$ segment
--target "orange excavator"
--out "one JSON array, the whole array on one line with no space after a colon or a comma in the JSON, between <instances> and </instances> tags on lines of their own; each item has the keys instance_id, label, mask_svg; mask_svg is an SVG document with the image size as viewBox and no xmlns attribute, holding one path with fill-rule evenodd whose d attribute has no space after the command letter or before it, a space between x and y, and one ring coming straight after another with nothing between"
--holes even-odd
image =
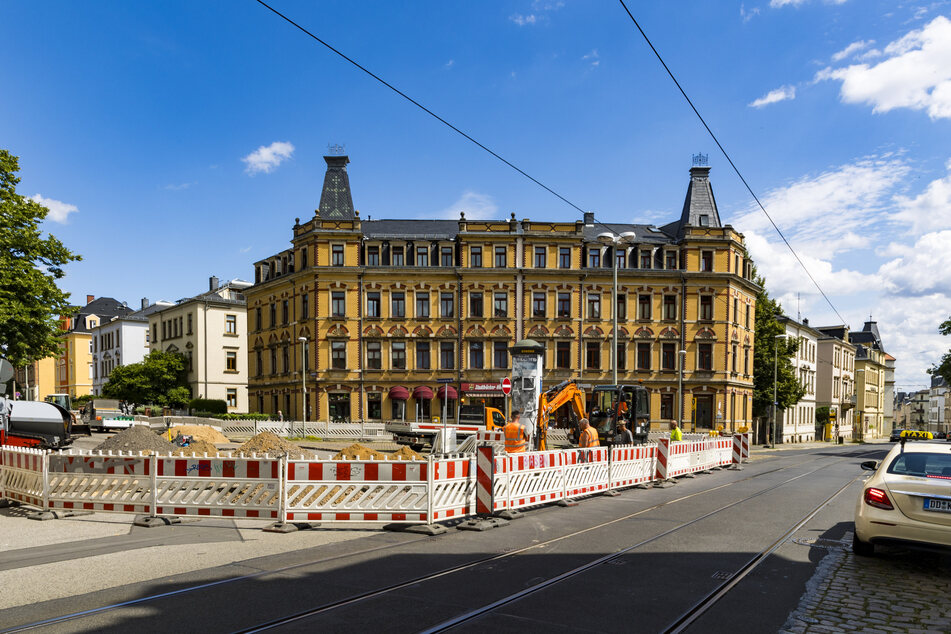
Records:
<instances>
[{"instance_id":1,"label":"orange excavator","mask_svg":"<svg viewBox=\"0 0 951 634\"><path fill-rule=\"evenodd\" d=\"M550 421L561 407L570 404L573 418L570 428L575 429L582 418L586 418L585 393L577 385L575 381L568 379L554 386L541 394L538 412L538 422L537 445L536 450L547 450L547 432Z\"/></svg>"}]
</instances>

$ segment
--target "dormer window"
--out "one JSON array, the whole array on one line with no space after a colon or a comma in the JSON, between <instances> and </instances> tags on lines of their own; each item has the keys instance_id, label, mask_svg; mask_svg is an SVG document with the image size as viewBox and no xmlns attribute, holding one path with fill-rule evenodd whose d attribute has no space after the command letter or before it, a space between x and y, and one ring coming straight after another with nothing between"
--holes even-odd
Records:
<instances>
[{"instance_id":1,"label":"dormer window","mask_svg":"<svg viewBox=\"0 0 951 634\"><path fill-rule=\"evenodd\" d=\"M705 226L709 226L709 216L704 214L703 215L699 215L698 220L699 218L699 225L705 227Z\"/></svg>"},{"instance_id":2,"label":"dormer window","mask_svg":"<svg viewBox=\"0 0 951 634\"><path fill-rule=\"evenodd\" d=\"M380 246L367 246L367 257L366 266L379 266L380 262Z\"/></svg>"}]
</instances>

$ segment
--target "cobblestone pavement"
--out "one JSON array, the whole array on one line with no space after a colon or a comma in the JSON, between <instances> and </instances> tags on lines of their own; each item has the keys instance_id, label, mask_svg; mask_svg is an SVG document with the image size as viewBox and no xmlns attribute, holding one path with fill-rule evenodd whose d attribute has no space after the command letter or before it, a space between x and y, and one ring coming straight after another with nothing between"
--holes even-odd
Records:
<instances>
[{"instance_id":1,"label":"cobblestone pavement","mask_svg":"<svg viewBox=\"0 0 951 634\"><path fill-rule=\"evenodd\" d=\"M841 542L828 542L826 548L831 552L821 560L798 605L780 631L784 634L820 633L850 631L872 632L951 633L951 555L878 546L875 557L859 557L850 552L851 533Z\"/></svg>"}]
</instances>

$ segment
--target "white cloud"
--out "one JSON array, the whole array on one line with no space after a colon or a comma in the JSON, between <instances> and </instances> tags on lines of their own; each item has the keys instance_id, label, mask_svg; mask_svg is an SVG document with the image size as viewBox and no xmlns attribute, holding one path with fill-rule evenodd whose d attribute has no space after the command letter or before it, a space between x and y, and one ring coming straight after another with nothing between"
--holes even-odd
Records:
<instances>
[{"instance_id":1,"label":"white cloud","mask_svg":"<svg viewBox=\"0 0 951 634\"><path fill-rule=\"evenodd\" d=\"M239 252L242 253L248 253L252 248L252 246L250 244L249 246L239 249Z\"/></svg>"},{"instance_id":2,"label":"white cloud","mask_svg":"<svg viewBox=\"0 0 951 634\"><path fill-rule=\"evenodd\" d=\"M460 197L457 201L436 214L436 217L447 219L459 219L460 212L464 212L467 219L490 219L495 218L498 211L498 208L491 196L467 190Z\"/></svg>"},{"instance_id":3,"label":"white cloud","mask_svg":"<svg viewBox=\"0 0 951 634\"><path fill-rule=\"evenodd\" d=\"M451 69L454 65L454 59L450 59L447 63L444 64L444 68L449 69Z\"/></svg>"},{"instance_id":4,"label":"white cloud","mask_svg":"<svg viewBox=\"0 0 951 634\"><path fill-rule=\"evenodd\" d=\"M786 100L790 100L795 99L796 90L795 86L782 86L751 102L748 106L755 108L761 108L768 105Z\"/></svg>"},{"instance_id":5,"label":"white cloud","mask_svg":"<svg viewBox=\"0 0 951 634\"><path fill-rule=\"evenodd\" d=\"M869 40L867 41L857 41L850 44L844 49L832 55L831 59L835 62L838 62L851 56L860 51L862 51L874 44L874 40Z\"/></svg>"},{"instance_id":6,"label":"white cloud","mask_svg":"<svg viewBox=\"0 0 951 634\"><path fill-rule=\"evenodd\" d=\"M792 6L797 8L808 2L810 0L770 0L770 8L780 8L786 6ZM826 4L834 4L836 5L843 4L848 0L824 0Z\"/></svg>"},{"instance_id":7,"label":"white cloud","mask_svg":"<svg viewBox=\"0 0 951 634\"><path fill-rule=\"evenodd\" d=\"M589 53L581 57L585 61L590 61L592 67L597 67L600 63L598 51L595 49Z\"/></svg>"},{"instance_id":8,"label":"white cloud","mask_svg":"<svg viewBox=\"0 0 951 634\"><path fill-rule=\"evenodd\" d=\"M78 208L74 205L62 202L58 200L46 198L37 193L30 199L50 210L45 219L61 224L67 224L69 214L74 213L78 213Z\"/></svg>"},{"instance_id":9,"label":"white cloud","mask_svg":"<svg viewBox=\"0 0 951 634\"><path fill-rule=\"evenodd\" d=\"M289 142L275 142L268 146L262 146L242 159L241 160L246 163L246 173L253 175L260 173L270 173L279 166L282 162L291 157L295 149L293 145Z\"/></svg>"},{"instance_id":10,"label":"white cloud","mask_svg":"<svg viewBox=\"0 0 951 634\"><path fill-rule=\"evenodd\" d=\"M191 182L176 184L169 184L163 187L165 190L172 191L179 191L187 189L191 187L195 183Z\"/></svg>"},{"instance_id":11,"label":"white cloud","mask_svg":"<svg viewBox=\"0 0 951 634\"><path fill-rule=\"evenodd\" d=\"M899 211L893 215L895 221L905 224L910 225L910 232L917 235L923 232L951 227L951 159L946 164L949 174L943 178L935 180L928 184L925 190L916 197L897 196L896 201Z\"/></svg>"},{"instance_id":12,"label":"white cloud","mask_svg":"<svg viewBox=\"0 0 951 634\"><path fill-rule=\"evenodd\" d=\"M931 119L951 118L951 21L941 15L922 28L912 31L885 47L883 55L887 58L872 66L864 63L836 69L827 68L817 73L816 80L841 80L840 97L844 103L864 103L870 105L875 113L883 113L898 108L927 111Z\"/></svg>"},{"instance_id":13,"label":"white cloud","mask_svg":"<svg viewBox=\"0 0 951 634\"><path fill-rule=\"evenodd\" d=\"M905 249L902 255L883 264L879 270L884 289L889 293L904 297L937 293L941 293L951 297L951 269L947 262L947 255L951 240L951 228L940 231L928 233L918 238L912 247Z\"/></svg>"},{"instance_id":14,"label":"white cloud","mask_svg":"<svg viewBox=\"0 0 951 634\"><path fill-rule=\"evenodd\" d=\"M755 7L747 11L744 4L741 3L740 12L741 17L743 22L746 23L750 21L754 17L760 13L760 8Z\"/></svg>"},{"instance_id":15,"label":"white cloud","mask_svg":"<svg viewBox=\"0 0 951 634\"><path fill-rule=\"evenodd\" d=\"M534 14L524 15L519 14L515 14L508 18L519 26L534 25L538 21L538 17Z\"/></svg>"}]
</instances>

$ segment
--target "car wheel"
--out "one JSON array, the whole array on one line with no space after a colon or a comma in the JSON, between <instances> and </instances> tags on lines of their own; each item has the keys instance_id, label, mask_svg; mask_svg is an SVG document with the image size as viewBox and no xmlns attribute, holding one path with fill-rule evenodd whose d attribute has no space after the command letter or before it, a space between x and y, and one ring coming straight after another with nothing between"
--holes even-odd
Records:
<instances>
[{"instance_id":1,"label":"car wheel","mask_svg":"<svg viewBox=\"0 0 951 634\"><path fill-rule=\"evenodd\" d=\"M875 548L874 544L859 539L857 535L853 533L852 550L855 555L866 557L873 556Z\"/></svg>"}]
</instances>

